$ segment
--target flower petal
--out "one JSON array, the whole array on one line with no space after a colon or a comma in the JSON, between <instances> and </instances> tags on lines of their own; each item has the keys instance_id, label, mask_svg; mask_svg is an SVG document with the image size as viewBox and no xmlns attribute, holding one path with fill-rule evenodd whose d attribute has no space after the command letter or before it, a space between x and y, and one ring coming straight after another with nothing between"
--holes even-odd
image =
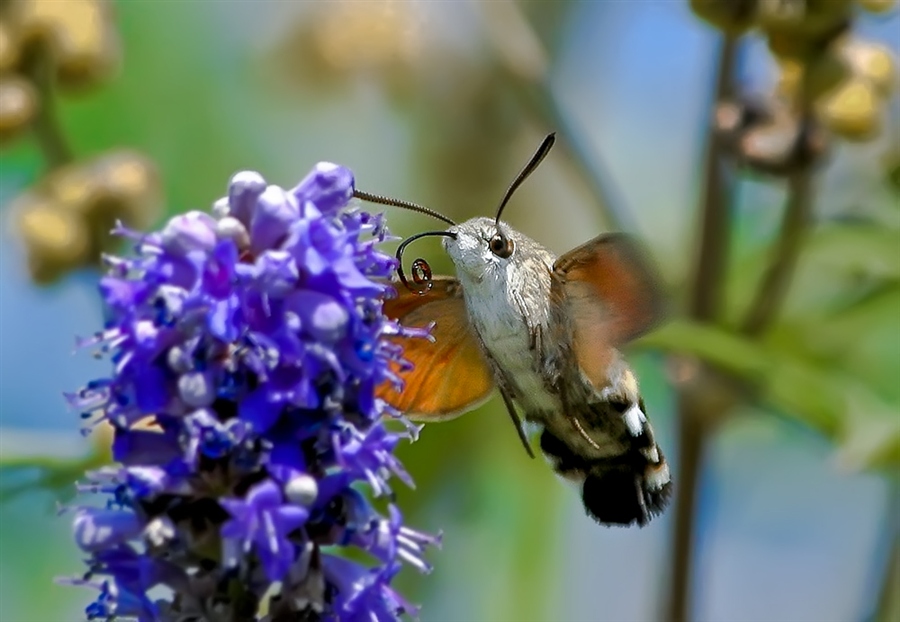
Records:
<instances>
[{"instance_id":1,"label":"flower petal","mask_svg":"<svg viewBox=\"0 0 900 622\"><path fill-rule=\"evenodd\" d=\"M143 527L141 520L132 511L114 510L108 510L97 508L83 508L77 512L74 522L74 532L76 543L82 550L90 552L104 549L127 541L138 536L141 532Z\"/></svg>"}]
</instances>

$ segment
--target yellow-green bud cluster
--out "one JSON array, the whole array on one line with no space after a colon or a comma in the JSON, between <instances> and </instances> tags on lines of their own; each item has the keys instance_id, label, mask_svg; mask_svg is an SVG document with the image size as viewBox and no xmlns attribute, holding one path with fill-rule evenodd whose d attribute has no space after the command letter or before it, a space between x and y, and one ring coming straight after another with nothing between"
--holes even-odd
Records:
<instances>
[{"instance_id":1,"label":"yellow-green bud cluster","mask_svg":"<svg viewBox=\"0 0 900 622\"><path fill-rule=\"evenodd\" d=\"M117 220L146 228L159 216L162 201L158 176L152 163L140 154L125 150L107 153L95 159L66 165L49 174L36 186L16 199L11 207L19 233L27 251L29 268L34 280L44 283L51 282L67 272L80 267L99 263L102 252L111 250L112 237L108 234Z\"/></svg>"},{"instance_id":2,"label":"yellow-green bud cluster","mask_svg":"<svg viewBox=\"0 0 900 622\"><path fill-rule=\"evenodd\" d=\"M0 145L7 143L27 129L37 113L41 104L39 95L28 69L37 54L49 54L53 77L60 88L69 91L82 90L102 82L115 72L120 63L121 49L109 0L7 0L0 4Z\"/></svg>"},{"instance_id":3,"label":"yellow-green bud cluster","mask_svg":"<svg viewBox=\"0 0 900 622\"><path fill-rule=\"evenodd\" d=\"M732 36L754 29L764 37L780 68L777 94L796 110L811 108L822 125L833 134L849 140L868 140L881 132L885 103L898 82L895 58L885 47L853 38L850 32L854 11L858 9L875 12L887 11L897 6L895 0L691 0L691 6L695 14Z\"/></svg>"}]
</instances>

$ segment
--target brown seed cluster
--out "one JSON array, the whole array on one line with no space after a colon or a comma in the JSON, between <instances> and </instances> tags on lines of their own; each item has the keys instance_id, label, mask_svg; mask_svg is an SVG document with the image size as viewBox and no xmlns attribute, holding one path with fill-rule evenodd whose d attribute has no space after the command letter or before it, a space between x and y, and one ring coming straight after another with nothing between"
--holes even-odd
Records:
<instances>
[{"instance_id":1,"label":"brown seed cluster","mask_svg":"<svg viewBox=\"0 0 900 622\"><path fill-rule=\"evenodd\" d=\"M833 136L852 141L872 139L882 131L887 100L898 84L896 61L886 47L853 37L851 28L854 12L859 10L883 12L894 8L897 0L690 0L694 13L733 37L752 31L764 38L780 69L776 92L764 101L747 102L741 99L720 104L716 120L720 132L737 157L752 168L774 174L786 174L819 158L825 153L829 137Z\"/></svg>"},{"instance_id":2,"label":"brown seed cluster","mask_svg":"<svg viewBox=\"0 0 900 622\"><path fill-rule=\"evenodd\" d=\"M43 178L39 184L17 198L12 207L19 233L27 250L29 269L36 282L47 283L76 268L97 263L111 241L109 233L118 219L137 228L148 228L160 213L162 201L159 179L154 166L148 159L133 151L122 150L110 152L92 160L81 161L58 168Z\"/></svg>"},{"instance_id":3,"label":"brown seed cluster","mask_svg":"<svg viewBox=\"0 0 900 622\"><path fill-rule=\"evenodd\" d=\"M54 82L67 91L77 91L99 84L112 75L119 65L121 54L117 32L114 26L111 4L106 0L6 0L0 4L0 144L7 143L22 133L36 117L41 102L34 74L39 56L49 56Z\"/></svg>"}]
</instances>

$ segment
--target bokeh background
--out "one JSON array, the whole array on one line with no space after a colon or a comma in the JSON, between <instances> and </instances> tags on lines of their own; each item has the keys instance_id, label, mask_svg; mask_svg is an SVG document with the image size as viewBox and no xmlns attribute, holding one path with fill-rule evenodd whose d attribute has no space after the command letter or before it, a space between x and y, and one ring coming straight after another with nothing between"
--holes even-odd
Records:
<instances>
[{"instance_id":1,"label":"bokeh background","mask_svg":"<svg viewBox=\"0 0 900 622\"><path fill-rule=\"evenodd\" d=\"M703 165L716 115L713 96L724 31L700 19L687 0L523 2L121 0L108 12L63 15L82 0L20 0L81 34L88 52L55 77L32 51L9 64L0 49L0 126L0 439L4 500L0 510L0 621L19 622L79 620L90 594L53 584L53 578L83 570L66 518L55 515L74 461L95 459L103 442L82 438L76 413L67 410L61 394L107 372L107 363L73 351L75 335L89 335L102 324L94 267L77 267L106 243L92 227L110 215L60 216L70 178L59 181L59 164L70 163L75 181L118 174L119 193L105 210L150 225L170 214L211 205L235 171L252 167L273 183L291 186L318 160L337 161L354 169L360 189L421 202L457 220L493 213L501 193L547 131L558 131L557 147L505 212L508 221L559 254L605 230L624 229L641 237L658 262L677 311L672 324L630 349L659 441L678 472L685 456L682 392L708 394L722 413L702 430L693 510L688 618L697 620L900 621L900 472L900 204L897 157L900 117L896 96L864 100L855 126L831 125L829 150L812 168L800 163L813 207L787 297L761 334L740 335L740 319L763 273L799 173L731 162L726 182L729 248L720 316L703 324L687 321L708 172ZM445 549L430 556L437 569L425 578L407 568L399 583L411 600L423 604L422 621L635 621L678 618L670 593L680 566L673 562L674 507L643 529L603 529L584 516L576 493L558 482L542 461L528 461L497 399L457 421L427 426L419 442L400 450L418 488L400 493L412 526L444 533ZM786 86L763 29L737 41L731 93L766 97ZM900 50L900 16L851 9L853 37ZM393 210L388 221L399 236L435 227L427 218ZM437 244L416 247L438 273L450 269ZM0 31L14 28L10 0L0 3ZM761 144L776 151L786 135L772 130ZM13 113L37 131L15 137ZM706 374L707 361L731 375ZM3 91L21 78L33 86ZM36 112L26 109L29 99L46 104Z\"/></svg>"}]
</instances>

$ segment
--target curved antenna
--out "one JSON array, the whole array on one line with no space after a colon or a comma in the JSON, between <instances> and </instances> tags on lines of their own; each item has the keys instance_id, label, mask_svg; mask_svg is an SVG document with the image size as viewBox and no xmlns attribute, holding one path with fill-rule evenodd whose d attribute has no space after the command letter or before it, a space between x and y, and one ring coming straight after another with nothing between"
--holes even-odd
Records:
<instances>
[{"instance_id":1,"label":"curved antenna","mask_svg":"<svg viewBox=\"0 0 900 622\"><path fill-rule=\"evenodd\" d=\"M424 237L433 236L439 236L457 238L457 234L447 231L428 231L411 236L402 242L399 246L396 253L396 257L398 261L398 276L400 280L407 289L420 295L423 295L432 288L432 272L428 262L421 258L417 258L413 263L412 268L413 281L418 287L411 286L405 275L403 268L403 254L407 246L411 243Z\"/></svg>"},{"instance_id":2,"label":"curved antenna","mask_svg":"<svg viewBox=\"0 0 900 622\"><path fill-rule=\"evenodd\" d=\"M411 202L373 194L354 189L353 196L362 200L388 206L398 207L427 215L447 223L454 227L457 223L436 211L421 205Z\"/></svg>"},{"instance_id":3,"label":"curved antenna","mask_svg":"<svg viewBox=\"0 0 900 622\"><path fill-rule=\"evenodd\" d=\"M547 135L529 161L516 177L508 188L498 208L495 220L498 232L500 233L499 226L500 218L503 211L511 197L517 189L530 175L547 155L554 144L555 140L555 132Z\"/></svg>"}]
</instances>

